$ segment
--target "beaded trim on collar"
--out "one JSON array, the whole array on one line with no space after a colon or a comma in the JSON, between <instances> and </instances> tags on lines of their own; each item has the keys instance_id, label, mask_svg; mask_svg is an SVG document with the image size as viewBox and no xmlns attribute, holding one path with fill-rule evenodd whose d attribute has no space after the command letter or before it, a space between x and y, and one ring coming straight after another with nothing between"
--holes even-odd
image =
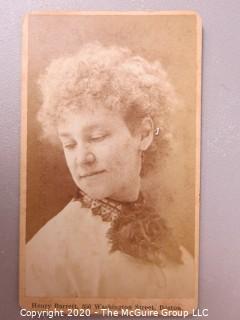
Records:
<instances>
[{"instance_id":1,"label":"beaded trim on collar","mask_svg":"<svg viewBox=\"0 0 240 320\"><path fill-rule=\"evenodd\" d=\"M102 220L106 222L110 222L114 220L118 217L120 213L122 213L124 208L132 209L136 209L140 207L145 202L141 193L137 201L126 203L128 202L122 203L114 200L108 199L99 200L95 200L89 197L89 196L79 189L78 188L76 194L73 200L76 201L81 201L83 207L91 209L93 215L97 215L101 216Z\"/></svg>"}]
</instances>

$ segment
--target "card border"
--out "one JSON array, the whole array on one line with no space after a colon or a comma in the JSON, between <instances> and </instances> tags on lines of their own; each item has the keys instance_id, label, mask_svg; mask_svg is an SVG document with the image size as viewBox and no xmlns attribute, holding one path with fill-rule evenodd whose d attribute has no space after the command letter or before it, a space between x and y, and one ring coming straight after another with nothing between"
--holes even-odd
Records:
<instances>
[{"instance_id":1,"label":"card border","mask_svg":"<svg viewBox=\"0 0 240 320\"><path fill-rule=\"evenodd\" d=\"M200 149L201 143L201 95L202 57L202 23L201 18L198 13L194 11L175 10L173 11L83 11L79 12L73 11L34 11L24 16L23 27L22 56L22 80L21 103L22 108L21 113L21 153L20 176L20 221L19 260L19 305L28 309L42 310L38 308L32 308L31 303L35 300L41 303L53 303L57 301L59 303L82 303L103 303L107 301L108 304L117 303L133 304L138 303L151 304L155 303L165 305L178 305L184 310L191 312L198 307L199 255L199 228L200 194L200 163L201 153ZM138 15L191 15L196 17L196 35L197 47L196 66L197 70L196 75L196 120L196 155L195 188L195 254L194 258L195 276L195 296L190 299L178 298L174 299L158 298L145 299L141 298L121 298L117 299L109 298L69 298L49 297L45 298L29 297L25 296L25 249L26 227L26 201L27 179L27 124L28 68L28 51L29 40L28 35L29 17L35 15L65 15L73 15L77 16L84 15Z\"/></svg>"}]
</instances>

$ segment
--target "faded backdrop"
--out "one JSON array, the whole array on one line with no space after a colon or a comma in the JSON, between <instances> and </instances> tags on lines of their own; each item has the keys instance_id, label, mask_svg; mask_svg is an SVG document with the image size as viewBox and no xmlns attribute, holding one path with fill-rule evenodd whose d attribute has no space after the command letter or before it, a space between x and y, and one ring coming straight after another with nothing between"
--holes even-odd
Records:
<instances>
[{"instance_id":1,"label":"faded backdrop","mask_svg":"<svg viewBox=\"0 0 240 320\"><path fill-rule=\"evenodd\" d=\"M41 98L37 84L38 78L52 59L67 54L75 53L82 44L96 40L106 45L116 45L130 48L134 54L142 56L150 61L159 60L165 68L181 102L181 108L174 117L174 143L172 153L159 167L159 174L153 179L147 182L153 195L157 196L159 209L175 233L179 240L190 252L194 253L195 194L196 114L196 79L197 75L196 64L197 34L195 16L119 15L94 15L90 16L68 15L36 15L30 17L29 24L28 104L27 117L28 121L27 152L27 228L26 237L27 241L50 219L60 211L71 199L75 188L65 163L62 151L54 147L47 142L40 139L40 127L36 119L36 114L41 102Z\"/></svg>"}]
</instances>

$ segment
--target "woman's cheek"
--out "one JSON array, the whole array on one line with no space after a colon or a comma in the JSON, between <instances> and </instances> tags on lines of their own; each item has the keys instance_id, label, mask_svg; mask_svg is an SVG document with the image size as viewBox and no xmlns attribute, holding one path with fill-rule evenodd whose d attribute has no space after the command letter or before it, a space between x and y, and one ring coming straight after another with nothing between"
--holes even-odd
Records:
<instances>
[{"instance_id":1,"label":"woman's cheek","mask_svg":"<svg viewBox=\"0 0 240 320\"><path fill-rule=\"evenodd\" d=\"M100 160L100 159L106 161L110 158L112 158L112 157L117 150L116 145L115 143L107 142L107 141L105 142L100 144L94 148L93 153L95 154L96 158Z\"/></svg>"},{"instance_id":2,"label":"woman's cheek","mask_svg":"<svg viewBox=\"0 0 240 320\"><path fill-rule=\"evenodd\" d=\"M74 160L74 156L66 152L65 153L65 157L67 165L70 171L73 172L75 168L76 164L76 161Z\"/></svg>"}]
</instances>

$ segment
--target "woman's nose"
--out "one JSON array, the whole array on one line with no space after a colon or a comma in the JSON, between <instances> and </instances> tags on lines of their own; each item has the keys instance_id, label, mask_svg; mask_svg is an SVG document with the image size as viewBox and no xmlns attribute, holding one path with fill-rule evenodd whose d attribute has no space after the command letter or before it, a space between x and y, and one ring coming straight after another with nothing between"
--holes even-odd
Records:
<instances>
[{"instance_id":1,"label":"woman's nose","mask_svg":"<svg viewBox=\"0 0 240 320\"><path fill-rule=\"evenodd\" d=\"M89 165L93 164L96 160L96 157L94 153L89 150L85 150L81 149L82 150L78 150L76 157L76 163L79 165Z\"/></svg>"},{"instance_id":2,"label":"woman's nose","mask_svg":"<svg viewBox=\"0 0 240 320\"><path fill-rule=\"evenodd\" d=\"M95 161L96 159L94 154L92 152L88 152L85 157L85 162L90 163L96 162Z\"/></svg>"}]
</instances>

